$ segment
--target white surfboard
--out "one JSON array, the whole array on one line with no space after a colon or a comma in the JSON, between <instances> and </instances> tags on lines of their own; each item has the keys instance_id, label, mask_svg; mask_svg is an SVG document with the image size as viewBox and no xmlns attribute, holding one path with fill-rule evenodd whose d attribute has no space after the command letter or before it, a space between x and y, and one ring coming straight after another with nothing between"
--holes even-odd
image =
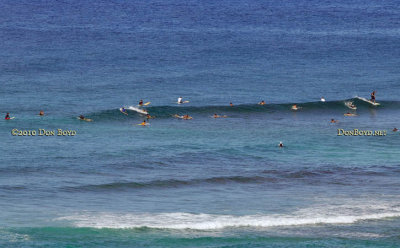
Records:
<instances>
[{"instance_id":1,"label":"white surfboard","mask_svg":"<svg viewBox=\"0 0 400 248\"><path fill-rule=\"evenodd\" d=\"M147 111L133 106L129 106L127 109L135 111L141 114L143 114L147 115L148 113Z\"/></svg>"},{"instance_id":2,"label":"white surfboard","mask_svg":"<svg viewBox=\"0 0 400 248\"><path fill-rule=\"evenodd\" d=\"M356 96L356 98L363 101L371 104L375 106L379 106L380 104L381 103L373 102L367 99L362 97Z\"/></svg>"},{"instance_id":3,"label":"white surfboard","mask_svg":"<svg viewBox=\"0 0 400 248\"><path fill-rule=\"evenodd\" d=\"M176 102L179 104L189 103L190 102L186 100L187 101L180 102Z\"/></svg>"}]
</instances>

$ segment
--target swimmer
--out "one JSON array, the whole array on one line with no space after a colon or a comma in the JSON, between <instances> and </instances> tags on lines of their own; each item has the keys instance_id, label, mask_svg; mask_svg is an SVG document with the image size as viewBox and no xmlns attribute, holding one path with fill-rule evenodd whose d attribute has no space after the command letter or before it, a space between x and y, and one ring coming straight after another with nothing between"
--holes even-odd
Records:
<instances>
[{"instance_id":1,"label":"swimmer","mask_svg":"<svg viewBox=\"0 0 400 248\"><path fill-rule=\"evenodd\" d=\"M151 119L155 118L155 117L148 114L146 116L147 119Z\"/></svg>"},{"instance_id":2,"label":"swimmer","mask_svg":"<svg viewBox=\"0 0 400 248\"><path fill-rule=\"evenodd\" d=\"M44 116L44 112L45 111L41 110L40 109L39 116Z\"/></svg>"},{"instance_id":3,"label":"swimmer","mask_svg":"<svg viewBox=\"0 0 400 248\"><path fill-rule=\"evenodd\" d=\"M395 128L391 131L396 132L399 130L396 128Z\"/></svg>"},{"instance_id":4,"label":"swimmer","mask_svg":"<svg viewBox=\"0 0 400 248\"><path fill-rule=\"evenodd\" d=\"M234 106L232 102L230 102L230 107L233 107Z\"/></svg>"},{"instance_id":5,"label":"swimmer","mask_svg":"<svg viewBox=\"0 0 400 248\"><path fill-rule=\"evenodd\" d=\"M338 121L334 119L330 119L332 120L329 122L334 123L338 123Z\"/></svg>"},{"instance_id":6,"label":"swimmer","mask_svg":"<svg viewBox=\"0 0 400 248\"><path fill-rule=\"evenodd\" d=\"M6 112L5 120L10 120L11 119L8 112L7 114Z\"/></svg>"},{"instance_id":7,"label":"swimmer","mask_svg":"<svg viewBox=\"0 0 400 248\"><path fill-rule=\"evenodd\" d=\"M281 148L285 147L284 146L281 140L278 146Z\"/></svg>"},{"instance_id":8,"label":"swimmer","mask_svg":"<svg viewBox=\"0 0 400 248\"><path fill-rule=\"evenodd\" d=\"M265 101L263 99L262 101L257 104L261 105L265 105Z\"/></svg>"}]
</instances>

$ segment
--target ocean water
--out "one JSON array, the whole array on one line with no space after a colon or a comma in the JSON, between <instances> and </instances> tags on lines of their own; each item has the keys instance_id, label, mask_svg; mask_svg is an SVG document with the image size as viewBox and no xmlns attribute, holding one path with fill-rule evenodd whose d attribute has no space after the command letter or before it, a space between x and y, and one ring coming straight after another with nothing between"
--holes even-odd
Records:
<instances>
[{"instance_id":1,"label":"ocean water","mask_svg":"<svg viewBox=\"0 0 400 248\"><path fill-rule=\"evenodd\" d=\"M391 129L400 126L400 8L397 1L358 0L352 1L249 1L154 1L15 1L1 0L0 5L0 114L10 113L16 119L0 121L0 247L400 247L400 213L400 135ZM132 110L123 116L119 107L136 107L140 99L152 103L144 108L155 118L149 120L150 126L138 126L146 117ZM338 136L338 129L375 131L383 135L360 136ZM368 98L373 89L377 91L378 107L360 100L356 96ZM14 129L38 132L36 136L12 136ZM75 136L57 136L58 129L77 131ZM54 136L39 136L39 129L56 132ZM193 116L192 120L175 119L174 114ZM344 104L352 100L358 110L350 110ZM191 102L179 105L175 102L179 96ZM75 119L81 114L94 121L86 122ZM297 111L290 110L293 103L302 108ZM214 113L229 117L212 119ZM356 113L355 117L344 117L347 112ZM263 107L257 104L261 99L267 102ZM37 115L41 109L46 113L42 118ZM330 124L332 117L340 122ZM277 147L282 140L284 148Z\"/></svg>"}]
</instances>

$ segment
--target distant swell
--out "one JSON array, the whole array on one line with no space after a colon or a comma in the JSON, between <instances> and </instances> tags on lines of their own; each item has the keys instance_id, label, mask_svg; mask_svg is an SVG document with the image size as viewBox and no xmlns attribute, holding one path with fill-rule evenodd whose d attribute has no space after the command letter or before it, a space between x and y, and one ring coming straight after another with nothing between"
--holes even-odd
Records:
<instances>
[{"instance_id":1,"label":"distant swell","mask_svg":"<svg viewBox=\"0 0 400 248\"><path fill-rule=\"evenodd\" d=\"M140 189L157 188L162 189L186 187L204 185L240 184L268 184L274 187L284 183L297 181L299 183L309 185L327 184L346 185L356 185L364 180L364 176L369 176L372 181L375 177L390 176L396 177L400 172L399 167L384 167L349 168L335 167L304 168L296 170L281 169L281 170L274 169L264 170L255 175L243 176L225 176L205 178L196 178L184 180L172 179L147 181L143 182L115 182L102 184L86 185L62 188L62 190L70 192L97 192L118 191Z\"/></svg>"},{"instance_id":2,"label":"distant swell","mask_svg":"<svg viewBox=\"0 0 400 248\"><path fill-rule=\"evenodd\" d=\"M234 115L250 113L259 113L290 112L292 104L296 104L301 108L301 112L314 112L331 110L332 111L337 111L341 110L346 111L350 110L343 104L348 101L354 102L357 106L359 110L367 109L373 106L356 98L343 100L323 102L318 101L316 102L294 103L284 103L280 104L268 103L262 106L257 104L242 104L231 107L227 104L226 106L192 106L189 104L185 105L163 106L150 106L144 107L150 115L155 116L158 118L169 118L176 114L187 114L191 115L195 114L202 115L207 115L211 116L215 113L221 114ZM122 120L128 118L134 118L143 117L144 115L133 110L130 110L126 105L128 115L124 115L117 109L107 110L99 112L88 114L90 118L113 120L118 119ZM400 108L400 101L380 101L381 105L377 109L393 109Z\"/></svg>"},{"instance_id":3,"label":"distant swell","mask_svg":"<svg viewBox=\"0 0 400 248\"><path fill-rule=\"evenodd\" d=\"M118 182L106 184L93 185L89 185L74 187L70 187L64 189L67 191L106 191L119 190L130 189L153 188L173 188L185 186L192 186L200 184L217 184L240 183L259 183L267 181L273 181L275 179L256 176L252 177L233 176L231 177L216 177L203 179L181 180L177 180L173 179L169 180L157 180L146 182Z\"/></svg>"}]
</instances>

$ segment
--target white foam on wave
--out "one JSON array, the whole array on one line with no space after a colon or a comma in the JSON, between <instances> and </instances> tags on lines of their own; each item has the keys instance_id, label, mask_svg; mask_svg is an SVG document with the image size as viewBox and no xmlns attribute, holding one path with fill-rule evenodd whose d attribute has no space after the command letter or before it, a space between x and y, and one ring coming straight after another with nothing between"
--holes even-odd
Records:
<instances>
[{"instance_id":1,"label":"white foam on wave","mask_svg":"<svg viewBox=\"0 0 400 248\"><path fill-rule=\"evenodd\" d=\"M102 213L92 214L80 214L58 218L58 220L64 220L71 221L74 226L81 227L106 228L137 228L142 227L168 229L184 229L207 230L219 229L231 227L264 227L291 226L305 225L328 224L349 224L365 220L375 220L393 217L400 217L400 209L389 209L375 208L376 212L365 213L365 209L359 214L353 212L353 214L338 214L346 211L342 208L334 214L329 207L325 213L317 213L320 209L316 212L312 209L302 210L292 214L248 215L238 216L232 215L198 214L178 212L174 213L157 213L127 214Z\"/></svg>"},{"instance_id":2,"label":"white foam on wave","mask_svg":"<svg viewBox=\"0 0 400 248\"><path fill-rule=\"evenodd\" d=\"M130 106L125 109L127 109L135 111L142 114L147 114L147 111L143 109L133 106Z\"/></svg>"}]
</instances>

